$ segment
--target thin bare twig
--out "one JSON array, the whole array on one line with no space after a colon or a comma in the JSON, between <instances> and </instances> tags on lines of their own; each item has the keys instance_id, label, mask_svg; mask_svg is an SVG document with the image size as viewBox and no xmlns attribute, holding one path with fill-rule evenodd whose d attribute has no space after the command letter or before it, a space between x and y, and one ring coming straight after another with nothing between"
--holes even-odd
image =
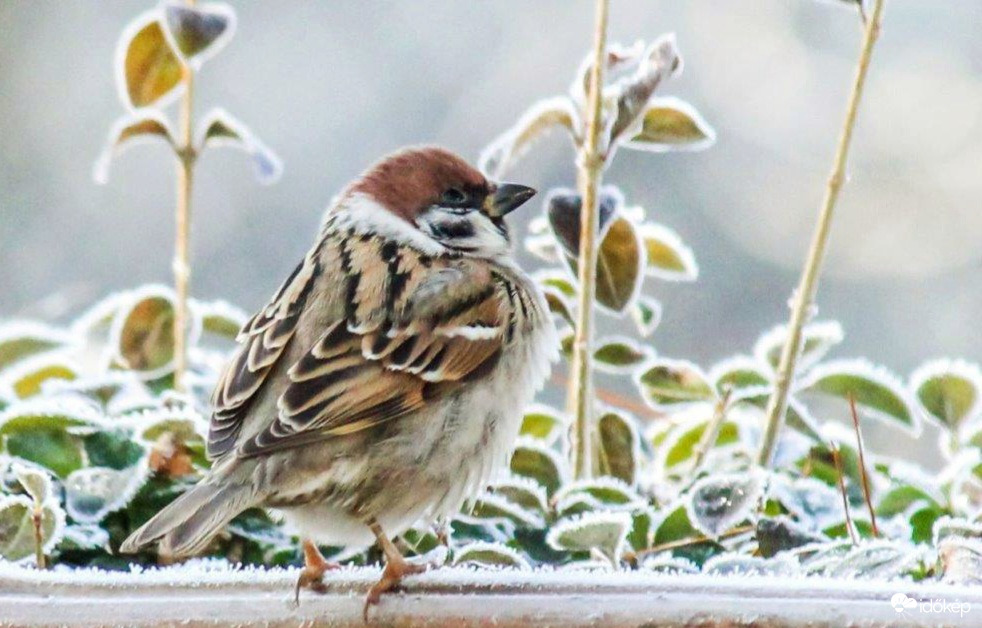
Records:
<instances>
[{"instance_id":1,"label":"thin bare twig","mask_svg":"<svg viewBox=\"0 0 982 628\"><path fill-rule=\"evenodd\" d=\"M602 128L602 96L604 61L606 46L609 0L596 0L593 64L590 73L587 109L587 126L584 140L578 152L578 188L581 199L580 247L578 265L578 277L579 289L577 319L573 347L573 356L568 396L570 409L575 421L574 432L573 468L576 478L588 478L592 472L591 448L594 398L592 372L593 317L598 249L597 236L599 228L598 193L601 182L604 163L600 143L600 135Z\"/></svg>"},{"instance_id":2,"label":"thin bare twig","mask_svg":"<svg viewBox=\"0 0 982 628\"><path fill-rule=\"evenodd\" d=\"M739 536L755 530L755 525L747 525L737 527L725 532L715 539L704 535L671 541L656 545L633 553L628 552L623 555L626 560L633 560L648 555L698 544L709 542L714 542Z\"/></svg>"},{"instance_id":3,"label":"thin bare twig","mask_svg":"<svg viewBox=\"0 0 982 628\"><path fill-rule=\"evenodd\" d=\"M810 316L828 240L834 211L844 179L849 148L874 46L880 31L884 0L875 0L872 15L866 25L863 42L831 172L810 248L800 281L793 298L793 306L788 329L788 335L782 351L774 389L767 406L765 431L757 461L762 467L770 465L787 409L788 396L801 346L803 326Z\"/></svg>"},{"instance_id":4,"label":"thin bare twig","mask_svg":"<svg viewBox=\"0 0 982 628\"><path fill-rule=\"evenodd\" d=\"M724 391L722 396L718 401L715 407L713 416L702 435L694 450L694 461L689 474L690 478L695 476L703 465L706 456L717 440L723 423L726 417L726 412L732 393L732 387L728 386Z\"/></svg>"},{"instance_id":5,"label":"thin bare twig","mask_svg":"<svg viewBox=\"0 0 982 628\"><path fill-rule=\"evenodd\" d=\"M858 412L854 395L850 392L848 396L852 419L856 436L859 461L859 469L861 477L861 483L865 500L870 516L872 532L875 538L880 536L876 520L875 510L872 503L871 493L865 461L863 440L861 432Z\"/></svg>"},{"instance_id":6,"label":"thin bare twig","mask_svg":"<svg viewBox=\"0 0 982 628\"><path fill-rule=\"evenodd\" d=\"M34 530L36 565L38 569L46 569L46 558L43 549L43 532L42 528L43 510L41 506L36 502L33 509L32 516L32 522Z\"/></svg>"},{"instance_id":7,"label":"thin bare twig","mask_svg":"<svg viewBox=\"0 0 982 628\"><path fill-rule=\"evenodd\" d=\"M850 512L844 479L844 471L838 446L834 442L830 443L833 459L837 473L838 484L842 498L846 525L849 534L853 544L856 545L858 541L856 531L854 527Z\"/></svg>"}]
</instances>

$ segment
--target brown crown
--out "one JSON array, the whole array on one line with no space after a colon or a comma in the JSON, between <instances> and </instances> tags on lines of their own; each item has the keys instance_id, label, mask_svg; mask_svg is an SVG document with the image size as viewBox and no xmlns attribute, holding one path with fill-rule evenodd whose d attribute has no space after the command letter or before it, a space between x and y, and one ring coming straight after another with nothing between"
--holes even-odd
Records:
<instances>
[{"instance_id":1,"label":"brown crown","mask_svg":"<svg viewBox=\"0 0 982 628\"><path fill-rule=\"evenodd\" d=\"M467 192L482 195L487 194L490 187L485 177L460 157L440 147L425 146L404 149L387 156L372 166L350 188L349 193L360 193L368 195L395 214L411 222L426 208L438 202L443 192L450 188L457 188Z\"/></svg>"}]
</instances>

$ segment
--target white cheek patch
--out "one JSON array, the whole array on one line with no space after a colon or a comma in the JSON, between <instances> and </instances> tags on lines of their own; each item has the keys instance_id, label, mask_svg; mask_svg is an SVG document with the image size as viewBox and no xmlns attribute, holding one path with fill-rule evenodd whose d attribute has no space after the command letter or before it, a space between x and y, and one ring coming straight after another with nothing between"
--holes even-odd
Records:
<instances>
[{"instance_id":1,"label":"white cheek patch","mask_svg":"<svg viewBox=\"0 0 982 628\"><path fill-rule=\"evenodd\" d=\"M510 251L510 243L505 231L497 226L485 215L477 210L464 213L441 207L433 207L419 216L418 223L422 231L448 248L455 249L468 254L481 257L494 257Z\"/></svg>"}]
</instances>

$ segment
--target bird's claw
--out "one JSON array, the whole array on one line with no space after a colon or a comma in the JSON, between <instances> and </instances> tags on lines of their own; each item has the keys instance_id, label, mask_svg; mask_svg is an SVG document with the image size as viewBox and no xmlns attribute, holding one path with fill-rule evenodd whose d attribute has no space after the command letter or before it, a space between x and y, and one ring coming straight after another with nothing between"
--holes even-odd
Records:
<instances>
[{"instance_id":1,"label":"bird's claw","mask_svg":"<svg viewBox=\"0 0 982 628\"><path fill-rule=\"evenodd\" d=\"M400 588L403 577L422 573L435 566L429 563L417 564L402 560L396 561L387 561L380 580L368 591L363 610L363 619L367 624L369 608L379 603L383 594Z\"/></svg>"}]
</instances>

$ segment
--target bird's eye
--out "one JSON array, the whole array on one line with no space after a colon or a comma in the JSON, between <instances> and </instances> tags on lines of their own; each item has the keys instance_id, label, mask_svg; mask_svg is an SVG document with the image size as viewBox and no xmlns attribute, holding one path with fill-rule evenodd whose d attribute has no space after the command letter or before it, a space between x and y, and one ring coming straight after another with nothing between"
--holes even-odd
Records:
<instances>
[{"instance_id":1,"label":"bird's eye","mask_svg":"<svg viewBox=\"0 0 982 628\"><path fill-rule=\"evenodd\" d=\"M467 200L465 193L459 189L455 188L449 188L443 193L441 198L442 202L452 206L462 204Z\"/></svg>"}]
</instances>

